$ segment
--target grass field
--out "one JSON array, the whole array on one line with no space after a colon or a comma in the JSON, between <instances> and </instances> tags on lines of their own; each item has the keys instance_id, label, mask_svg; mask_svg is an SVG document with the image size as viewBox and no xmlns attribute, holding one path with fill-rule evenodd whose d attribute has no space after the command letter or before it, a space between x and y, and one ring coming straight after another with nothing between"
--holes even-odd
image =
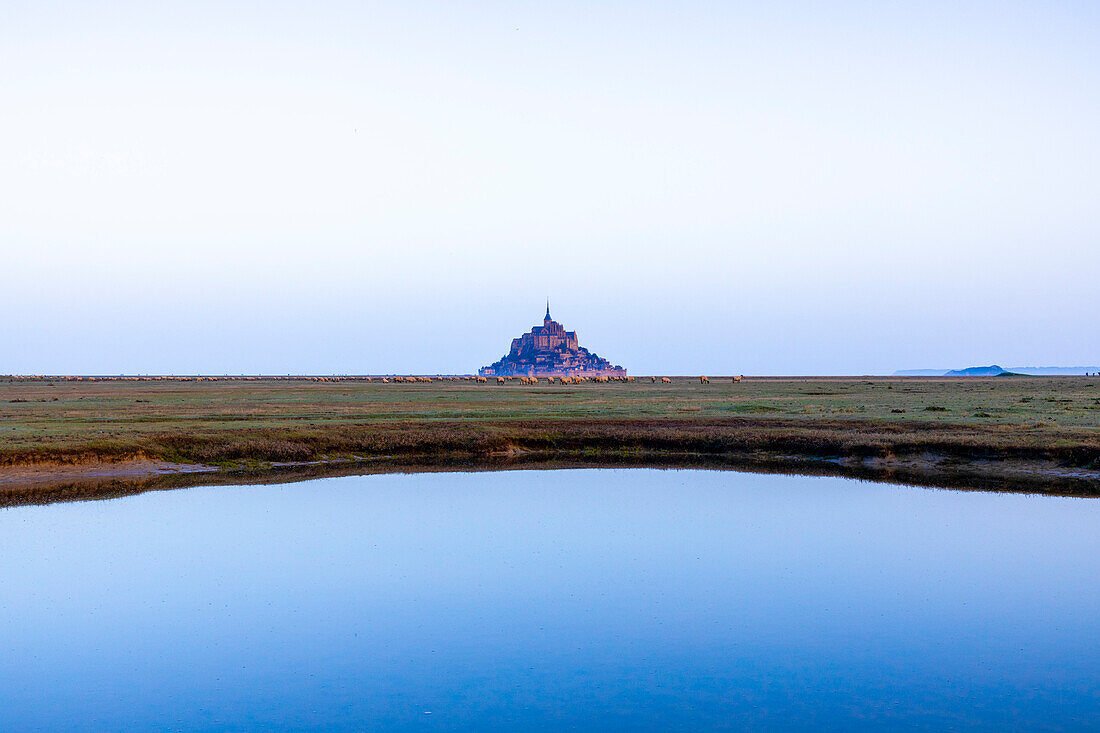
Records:
<instances>
[{"instance_id":1,"label":"grass field","mask_svg":"<svg viewBox=\"0 0 1100 733\"><path fill-rule=\"evenodd\" d=\"M630 383L526 386L515 380L506 384L438 381L430 383L316 382L303 380L135 381L75 381L0 377L0 464L15 465L47 460L74 461L140 456L217 464L238 461L300 461L336 457L506 451L514 449L631 449L711 452L762 449L821 455L899 455L931 450L955 455L989 457L1042 456L1071 465L1096 467L1100 458L1100 377L914 378L747 378L736 385L727 377L702 386L697 378L681 377L666 385L642 378Z\"/></svg>"}]
</instances>

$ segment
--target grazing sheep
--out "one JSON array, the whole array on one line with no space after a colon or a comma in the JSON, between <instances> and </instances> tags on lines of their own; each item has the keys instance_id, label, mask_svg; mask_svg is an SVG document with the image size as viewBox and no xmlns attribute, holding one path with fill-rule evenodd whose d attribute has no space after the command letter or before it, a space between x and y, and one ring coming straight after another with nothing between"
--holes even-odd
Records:
<instances>
[{"instance_id":1,"label":"grazing sheep","mask_svg":"<svg viewBox=\"0 0 1100 733\"><path fill-rule=\"evenodd\" d=\"M701 376L700 379L700 384L709 384L709 379L705 376Z\"/></svg>"},{"instance_id":2,"label":"grazing sheep","mask_svg":"<svg viewBox=\"0 0 1100 733\"><path fill-rule=\"evenodd\" d=\"M671 378L666 377L662 377L661 381L663 382L661 383L670 383L671 385L672 381Z\"/></svg>"},{"instance_id":3,"label":"grazing sheep","mask_svg":"<svg viewBox=\"0 0 1100 733\"><path fill-rule=\"evenodd\" d=\"M506 380L504 377L497 376L496 382L499 386L505 384Z\"/></svg>"},{"instance_id":4,"label":"grazing sheep","mask_svg":"<svg viewBox=\"0 0 1100 733\"><path fill-rule=\"evenodd\" d=\"M479 376L475 378L478 383L483 383L487 382L487 378L482 376Z\"/></svg>"},{"instance_id":5,"label":"grazing sheep","mask_svg":"<svg viewBox=\"0 0 1100 733\"><path fill-rule=\"evenodd\" d=\"M657 379L655 376L651 376L651 383L656 383Z\"/></svg>"},{"instance_id":6,"label":"grazing sheep","mask_svg":"<svg viewBox=\"0 0 1100 733\"><path fill-rule=\"evenodd\" d=\"M742 381L743 376L735 376L731 379L733 383L738 383Z\"/></svg>"}]
</instances>

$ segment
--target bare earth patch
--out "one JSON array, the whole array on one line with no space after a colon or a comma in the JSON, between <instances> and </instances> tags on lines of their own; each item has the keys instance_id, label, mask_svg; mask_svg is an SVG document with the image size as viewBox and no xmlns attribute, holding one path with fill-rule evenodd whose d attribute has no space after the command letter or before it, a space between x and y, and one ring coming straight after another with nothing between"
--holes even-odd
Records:
<instances>
[{"instance_id":1,"label":"bare earth patch","mask_svg":"<svg viewBox=\"0 0 1100 733\"><path fill-rule=\"evenodd\" d=\"M76 464L51 462L25 465L0 466L0 490L11 487L55 484L70 481L88 479L134 477L146 477L169 474L196 473L212 471L211 467L198 464L182 464L159 460L140 459L125 461L90 461Z\"/></svg>"}]
</instances>

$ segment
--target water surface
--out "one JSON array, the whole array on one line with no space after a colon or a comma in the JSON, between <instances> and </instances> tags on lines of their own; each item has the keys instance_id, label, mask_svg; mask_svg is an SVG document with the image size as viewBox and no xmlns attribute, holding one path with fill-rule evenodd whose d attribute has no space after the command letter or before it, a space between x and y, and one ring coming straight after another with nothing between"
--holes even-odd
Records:
<instances>
[{"instance_id":1,"label":"water surface","mask_svg":"<svg viewBox=\"0 0 1100 733\"><path fill-rule=\"evenodd\" d=\"M861 728L1073 729L1100 724L1100 500L931 490L831 478L718 471L600 470L349 476L282 485L196 488L103 501L0 510L0 729L240 729L267 728L447 730L462 729L767 729L846 730Z\"/></svg>"}]
</instances>

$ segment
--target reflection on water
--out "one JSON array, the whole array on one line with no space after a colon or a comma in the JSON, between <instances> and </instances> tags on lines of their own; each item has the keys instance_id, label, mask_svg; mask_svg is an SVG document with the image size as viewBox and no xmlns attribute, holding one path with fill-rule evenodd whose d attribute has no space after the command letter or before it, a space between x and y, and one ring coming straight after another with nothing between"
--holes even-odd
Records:
<instances>
[{"instance_id":1,"label":"reflection on water","mask_svg":"<svg viewBox=\"0 0 1100 733\"><path fill-rule=\"evenodd\" d=\"M344 477L270 486L200 488L97 502L7 509L0 518L0 728L382 728L419 730L557 728L701 728L850 729L857 726L1060 729L1100 723L1100 500L935 491L830 478L701 471L577 470Z\"/></svg>"}]
</instances>

